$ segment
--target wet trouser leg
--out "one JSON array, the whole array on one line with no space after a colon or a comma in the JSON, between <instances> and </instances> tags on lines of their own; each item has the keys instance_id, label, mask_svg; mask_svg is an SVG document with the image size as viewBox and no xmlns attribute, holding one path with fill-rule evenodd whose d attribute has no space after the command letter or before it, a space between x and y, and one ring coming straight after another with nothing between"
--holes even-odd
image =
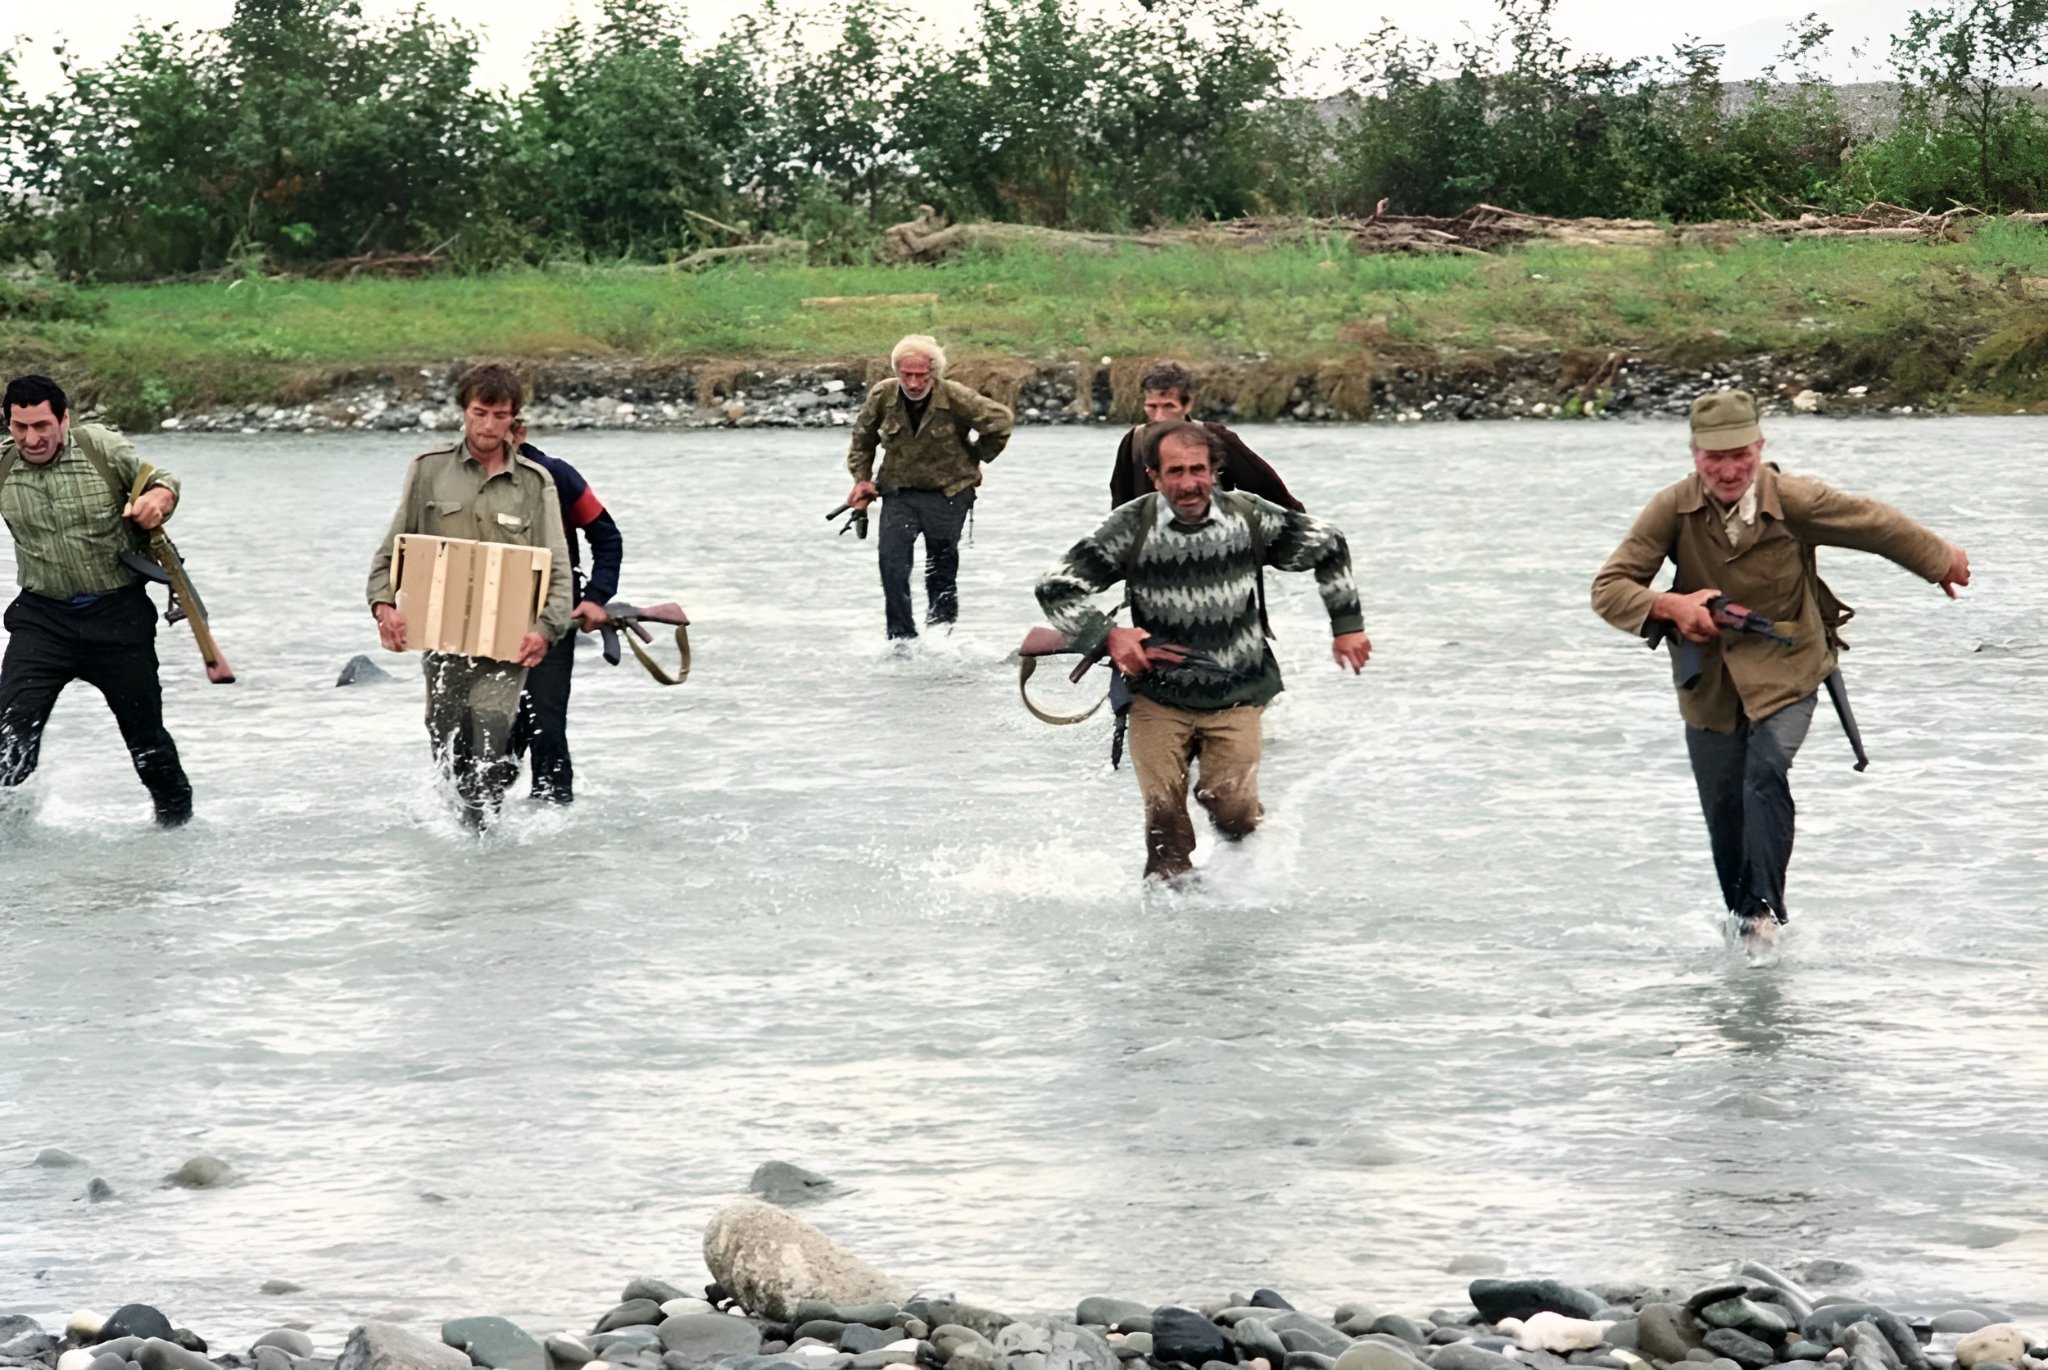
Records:
<instances>
[{"instance_id":1,"label":"wet trouser leg","mask_svg":"<svg viewBox=\"0 0 2048 1370\"><path fill-rule=\"evenodd\" d=\"M437 760L454 783L464 823L479 828L496 816L504 794L517 775L518 763L511 753L511 735L516 720L525 669L513 663L430 652L422 660L426 679L426 723Z\"/></svg>"},{"instance_id":2,"label":"wet trouser leg","mask_svg":"<svg viewBox=\"0 0 2048 1370\"><path fill-rule=\"evenodd\" d=\"M154 646L155 608L140 587L130 587L80 608L24 593L6 611L9 644L0 666L0 787L12 787L27 779L38 763L41 737L58 694L72 680L83 680L101 692L119 727L136 773L151 795L158 822L175 825L190 819L193 795L173 741L163 724L161 688Z\"/></svg>"},{"instance_id":3,"label":"wet trouser leg","mask_svg":"<svg viewBox=\"0 0 2048 1370\"><path fill-rule=\"evenodd\" d=\"M925 495L921 521L926 545L926 564L927 624L950 625L956 621L958 613L957 581L960 543L966 518L974 502L974 492L970 490L951 497L935 492Z\"/></svg>"},{"instance_id":4,"label":"wet trouser leg","mask_svg":"<svg viewBox=\"0 0 2048 1370\"><path fill-rule=\"evenodd\" d=\"M512 748L514 758L530 754L532 797L565 804L573 801L573 769L566 733L577 635L572 629L550 649L540 665L530 669L526 674Z\"/></svg>"},{"instance_id":5,"label":"wet trouser leg","mask_svg":"<svg viewBox=\"0 0 2048 1370\"><path fill-rule=\"evenodd\" d=\"M1225 838L1238 839L1254 831L1262 813L1256 787L1261 745L1259 706L1245 706L1209 711L1185 710L1136 696L1130 710L1129 749L1144 804L1148 877L1169 879L1190 869L1195 836L1187 802L1191 760L1200 753L1200 776L1195 795Z\"/></svg>"},{"instance_id":6,"label":"wet trouser leg","mask_svg":"<svg viewBox=\"0 0 2048 1370\"><path fill-rule=\"evenodd\" d=\"M910 601L910 576L916 541L920 531L919 506L912 497L916 492L900 491L883 496L878 537L878 560L884 597L887 636L892 639L914 638L918 635Z\"/></svg>"},{"instance_id":7,"label":"wet trouser leg","mask_svg":"<svg viewBox=\"0 0 2048 1370\"><path fill-rule=\"evenodd\" d=\"M1795 806L1789 784L1789 771L1810 727L1817 698L1811 694L1756 724L1743 717L1732 734L1686 727L1687 744L1718 877L1728 909L1740 917L1769 911L1780 923L1788 918L1784 885L1794 842Z\"/></svg>"}]
</instances>

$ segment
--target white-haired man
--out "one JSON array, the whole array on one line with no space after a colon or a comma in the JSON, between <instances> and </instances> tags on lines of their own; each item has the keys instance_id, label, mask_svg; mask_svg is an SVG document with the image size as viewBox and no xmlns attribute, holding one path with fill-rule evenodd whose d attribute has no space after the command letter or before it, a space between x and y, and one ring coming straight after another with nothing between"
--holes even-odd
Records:
<instances>
[{"instance_id":1,"label":"white-haired man","mask_svg":"<svg viewBox=\"0 0 2048 1370\"><path fill-rule=\"evenodd\" d=\"M921 534L926 546L927 624L952 624L957 616L958 545L982 475L980 467L1003 451L1012 429L1012 412L962 384L944 379L945 353L933 337L914 334L901 340L890 354L895 376L872 387L854 425L847 465L855 481L846 503L861 510L878 497L883 498L878 554L889 638L906 640L918 636L910 601L910 574L916 540ZM875 466L878 446L885 457L879 477Z\"/></svg>"}]
</instances>

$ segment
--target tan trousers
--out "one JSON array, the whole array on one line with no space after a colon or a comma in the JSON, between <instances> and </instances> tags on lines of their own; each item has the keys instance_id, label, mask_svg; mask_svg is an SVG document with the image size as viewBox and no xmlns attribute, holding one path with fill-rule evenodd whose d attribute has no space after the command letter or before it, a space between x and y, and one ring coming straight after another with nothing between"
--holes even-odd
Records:
<instances>
[{"instance_id":1,"label":"tan trousers","mask_svg":"<svg viewBox=\"0 0 2048 1370\"><path fill-rule=\"evenodd\" d=\"M1194 794L1224 838L1236 840L1254 831L1262 814L1256 786L1261 747L1261 706L1249 705L1206 711L1185 710L1135 696L1129 716L1129 747L1145 808L1148 877L1171 878L1190 869L1195 835L1187 803L1190 762L1199 754L1199 778Z\"/></svg>"}]
</instances>

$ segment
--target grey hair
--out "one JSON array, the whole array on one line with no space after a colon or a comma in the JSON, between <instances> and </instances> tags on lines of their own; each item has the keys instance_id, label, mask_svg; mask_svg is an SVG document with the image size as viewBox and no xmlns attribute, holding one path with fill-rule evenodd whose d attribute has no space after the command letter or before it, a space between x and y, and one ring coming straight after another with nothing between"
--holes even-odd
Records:
<instances>
[{"instance_id":1,"label":"grey hair","mask_svg":"<svg viewBox=\"0 0 2048 1370\"><path fill-rule=\"evenodd\" d=\"M933 336L927 335L909 335L897 342L890 355L890 364L893 371L905 355L922 355L930 360L935 376L943 376L947 365L945 351Z\"/></svg>"}]
</instances>

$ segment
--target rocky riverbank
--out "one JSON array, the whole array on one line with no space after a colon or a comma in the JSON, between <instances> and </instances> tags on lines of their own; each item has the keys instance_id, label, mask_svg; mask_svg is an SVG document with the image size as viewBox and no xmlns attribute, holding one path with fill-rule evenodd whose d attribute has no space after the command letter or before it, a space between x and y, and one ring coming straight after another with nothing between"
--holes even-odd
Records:
<instances>
[{"instance_id":1,"label":"rocky riverbank","mask_svg":"<svg viewBox=\"0 0 2048 1370\"><path fill-rule=\"evenodd\" d=\"M1019 1315L964 1301L950 1289L908 1286L843 1249L815 1228L774 1204L742 1198L717 1211L704 1234L704 1260L715 1281L698 1296L656 1278L634 1277L587 1328L549 1334L490 1315L453 1317L432 1335L386 1323L356 1325L339 1346L322 1346L288 1322L236 1349L218 1348L147 1303L130 1304L104 1316L81 1311L53 1331L24 1316L0 1315L0 1367L10 1370L683 1370L1312 1370L1762 1370L1810 1363L1823 1370L2048 1370L2048 1333L1993 1307L1888 1308L1857 1296L1858 1268L1835 1260L1811 1260L1788 1275L1750 1261L1702 1288L1674 1289L1642 1283L1571 1284L1545 1277L1479 1274L1441 1307L1399 1312L1360 1298L1325 1311L1300 1309L1272 1288L1162 1304L1095 1293L1058 1312ZM792 1167L769 1166L754 1190L787 1201L804 1198L822 1181ZM1453 1260L1453 1272L1495 1271L1492 1261Z\"/></svg>"},{"instance_id":2,"label":"rocky riverbank","mask_svg":"<svg viewBox=\"0 0 2048 1370\"><path fill-rule=\"evenodd\" d=\"M1892 390L1855 379L1859 371L1818 358L1755 356L1690 368L1618 353L1521 355L1503 352L1435 362L1372 361L1307 365L1258 360L1196 366L1199 416L1218 420L1292 422L1608 418L1682 415L1698 393L1730 386L1751 388L1770 411L1832 414L1913 413L1917 407ZM534 430L843 427L851 424L867 386L881 377L871 362L773 368L714 362L691 366L587 362L527 368L532 395L525 412ZM161 420L162 430L241 433L350 431L451 432L460 425L454 384L467 362L339 378L318 394L291 394L272 402L176 415ZM1127 423L1141 415L1136 384L1143 360L1102 358L1099 363L966 361L952 375L1012 408L1021 424Z\"/></svg>"}]
</instances>

